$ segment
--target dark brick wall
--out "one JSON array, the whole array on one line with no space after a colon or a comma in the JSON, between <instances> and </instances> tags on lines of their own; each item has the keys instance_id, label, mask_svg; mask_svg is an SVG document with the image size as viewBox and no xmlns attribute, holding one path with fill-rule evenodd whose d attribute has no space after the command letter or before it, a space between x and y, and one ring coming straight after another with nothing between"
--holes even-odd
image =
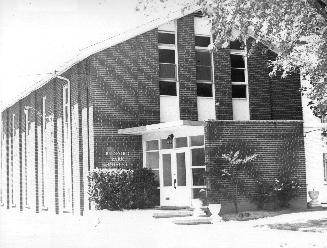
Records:
<instances>
[{"instance_id":1,"label":"dark brick wall","mask_svg":"<svg viewBox=\"0 0 327 248\"><path fill-rule=\"evenodd\" d=\"M197 97L196 74L196 64L195 47L194 24L194 19L193 14L186 16L181 18L177 20L177 41L178 63L179 96L180 114L180 120L198 120L197 107Z\"/></svg>"},{"instance_id":2,"label":"dark brick wall","mask_svg":"<svg viewBox=\"0 0 327 248\"><path fill-rule=\"evenodd\" d=\"M260 43L254 44L252 51L250 48L253 41L249 41L248 50L250 50L251 54L247 59L248 73L249 104L250 110L250 120L272 120L272 111L271 88L271 79L268 73L272 70L268 66L268 62L269 58L265 50L266 48Z\"/></svg>"},{"instance_id":3,"label":"dark brick wall","mask_svg":"<svg viewBox=\"0 0 327 248\"><path fill-rule=\"evenodd\" d=\"M278 170L282 165L293 164L296 168L296 173L301 183L302 188L299 196L294 204L298 207L306 208L306 176L303 129L303 123L300 121L210 121L205 124L205 154L209 171L211 166L220 166L215 162L215 157L218 151L222 146L234 141L245 142L248 146L252 148L257 157L253 162L260 174L264 178L272 181L274 177L278 175ZM229 212L234 210L223 197L217 192L211 191L209 195L210 201L217 202L222 202L224 207L223 212ZM245 182L249 192L254 193L254 182L250 179ZM244 209L253 208L248 199L243 198L241 201Z\"/></svg>"},{"instance_id":4,"label":"dark brick wall","mask_svg":"<svg viewBox=\"0 0 327 248\"><path fill-rule=\"evenodd\" d=\"M276 54L273 52L267 49L267 47L260 43L254 43L253 39L250 38L248 47L250 54L247 59L248 69L249 98L250 112L250 120L303 120L300 87L301 87L300 74L299 72L293 73L285 78L281 78L281 71L275 76L268 76L272 69L268 63L276 59Z\"/></svg>"},{"instance_id":5,"label":"dark brick wall","mask_svg":"<svg viewBox=\"0 0 327 248\"><path fill-rule=\"evenodd\" d=\"M157 30L155 29L91 56L88 60L92 82L90 89L90 93L94 104L93 118L94 146L94 163L95 167L101 167L111 165L124 167L135 163L140 165L142 158L141 138L136 136L120 135L117 134L118 129L158 123L160 122L159 89L159 75L158 52ZM113 161L112 154L113 152L120 157L120 163Z\"/></svg>"}]
</instances>

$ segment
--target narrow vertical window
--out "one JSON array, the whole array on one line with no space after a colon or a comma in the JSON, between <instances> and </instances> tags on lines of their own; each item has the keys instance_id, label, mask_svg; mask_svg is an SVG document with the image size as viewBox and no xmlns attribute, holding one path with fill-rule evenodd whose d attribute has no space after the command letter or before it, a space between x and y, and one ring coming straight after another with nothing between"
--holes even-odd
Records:
<instances>
[{"instance_id":1,"label":"narrow vertical window","mask_svg":"<svg viewBox=\"0 0 327 248\"><path fill-rule=\"evenodd\" d=\"M202 121L210 119L216 119L215 110L214 96L213 71L213 53L209 50L209 46L211 43L211 37L210 24L207 18L196 15L194 18L195 47L196 63L196 72L197 94L197 98L198 120Z\"/></svg>"},{"instance_id":2,"label":"narrow vertical window","mask_svg":"<svg viewBox=\"0 0 327 248\"><path fill-rule=\"evenodd\" d=\"M46 97L43 97L42 100L42 159L41 178L41 191L42 207L45 208L45 169L47 157L46 156L47 152L46 145Z\"/></svg>"},{"instance_id":3,"label":"narrow vertical window","mask_svg":"<svg viewBox=\"0 0 327 248\"><path fill-rule=\"evenodd\" d=\"M158 27L158 42L159 64L159 82L160 104L160 122L164 122L173 121L179 120L180 116L179 111L178 86L178 66L176 34L177 32L176 22L172 21Z\"/></svg>"},{"instance_id":4,"label":"narrow vertical window","mask_svg":"<svg viewBox=\"0 0 327 248\"><path fill-rule=\"evenodd\" d=\"M15 115L12 115L12 119L11 142L11 203L12 207L14 207L16 206L14 200L14 160L13 162L14 156L14 151L13 153L14 148L15 132Z\"/></svg>"},{"instance_id":5,"label":"narrow vertical window","mask_svg":"<svg viewBox=\"0 0 327 248\"><path fill-rule=\"evenodd\" d=\"M324 177L324 181L327 182L327 153L323 153L323 171L324 175L323 173Z\"/></svg>"},{"instance_id":6,"label":"narrow vertical window","mask_svg":"<svg viewBox=\"0 0 327 248\"><path fill-rule=\"evenodd\" d=\"M159 59L159 76L160 80L159 84L160 88L160 95L167 95L176 96L177 94L176 86L177 76L177 68L176 63L177 65L176 50L176 37L175 24L176 23L172 22L165 25L159 26L158 37Z\"/></svg>"},{"instance_id":7,"label":"narrow vertical window","mask_svg":"<svg viewBox=\"0 0 327 248\"><path fill-rule=\"evenodd\" d=\"M63 112L62 116L63 120L63 157L62 178L63 210L65 212L70 212L72 204L72 181L71 158L71 127L70 92L69 84L63 87Z\"/></svg>"},{"instance_id":8,"label":"narrow vertical window","mask_svg":"<svg viewBox=\"0 0 327 248\"><path fill-rule=\"evenodd\" d=\"M232 90L233 112L233 120L250 120L249 105L249 98L248 87L246 55L245 45L237 40L230 43L230 56L231 72Z\"/></svg>"},{"instance_id":9,"label":"narrow vertical window","mask_svg":"<svg viewBox=\"0 0 327 248\"><path fill-rule=\"evenodd\" d=\"M29 132L29 113L28 109L25 109L24 114L25 112L25 127L24 144L24 172L25 190L24 195L25 193L25 206L28 207L28 172L27 147L27 143Z\"/></svg>"}]
</instances>

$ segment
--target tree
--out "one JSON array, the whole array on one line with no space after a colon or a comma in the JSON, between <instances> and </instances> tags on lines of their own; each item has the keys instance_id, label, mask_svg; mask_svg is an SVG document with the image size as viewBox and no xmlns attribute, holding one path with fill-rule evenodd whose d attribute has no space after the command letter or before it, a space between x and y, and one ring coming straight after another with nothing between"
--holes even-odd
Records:
<instances>
[{"instance_id":1,"label":"tree","mask_svg":"<svg viewBox=\"0 0 327 248\"><path fill-rule=\"evenodd\" d=\"M319 117L327 114L327 0L276 0L272 1L262 0L195 0L191 1L169 0L160 0L161 3L166 4L173 2L182 2L185 8L189 8L194 5L201 7L202 11L209 19L212 24L212 32L214 36L214 47L221 48L227 47L230 41L237 39L245 41L252 36L257 41L251 46L255 46L259 42L263 43L270 49L277 53L277 57L275 61L271 61L271 74L274 75L279 71L283 71L282 76L284 77L300 68L302 78L307 84L302 89L310 100L309 105L315 115ZM139 0L139 7L147 8L151 8L158 5L158 1L154 0Z\"/></svg>"},{"instance_id":2,"label":"tree","mask_svg":"<svg viewBox=\"0 0 327 248\"><path fill-rule=\"evenodd\" d=\"M206 165L209 169L206 176L209 183L209 188L219 192L226 199L233 202L236 214L239 210L238 205L240 196L251 197L250 191L246 185L246 181L249 179L255 180L259 180L260 176L255 166L251 163L257 156L246 143L240 140L236 140L230 142L216 150L212 151L215 157L214 164Z\"/></svg>"}]
</instances>

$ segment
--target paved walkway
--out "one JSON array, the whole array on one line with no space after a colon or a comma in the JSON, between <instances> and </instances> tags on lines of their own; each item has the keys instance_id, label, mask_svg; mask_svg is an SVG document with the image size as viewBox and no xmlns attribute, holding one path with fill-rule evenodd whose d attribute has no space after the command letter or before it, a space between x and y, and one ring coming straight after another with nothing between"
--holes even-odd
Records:
<instances>
[{"instance_id":1,"label":"paved walkway","mask_svg":"<svg viewBox=\"0 0 327 248\"><path fill-rule=\"evenodd\" d=\"M57 247L89 247L104 247L108 248L123 247L133 248L138 247L149 247L153 248L162 247L166 248L185 247L252 247L294 247L298 248L305 247L327 247L327 211L306 212L287 214L256 220L240 222L232 221L209 225L187 226L174 225L171 219L152 219L153 210L115 211L103 211L95 212L83 217L76 217L68 215L49 215L23 214L6 210L0 210L0 248Z\"/></svg>"}]
</instances>

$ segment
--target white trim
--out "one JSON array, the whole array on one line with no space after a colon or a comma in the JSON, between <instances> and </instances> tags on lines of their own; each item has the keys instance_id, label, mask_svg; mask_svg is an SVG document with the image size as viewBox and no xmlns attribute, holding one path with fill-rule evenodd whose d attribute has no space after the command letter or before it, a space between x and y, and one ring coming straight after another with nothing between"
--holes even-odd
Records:
<instances>
[{"instance_id":1,"label":"white trim","mask_svg":"<svg viewBox=\"0 0 327 248\"><path fill-rule=\"evenodd\" d=\"M129 134L140 135L152 132L166 131L169 130L176 128L180 128L184 126L204 126L204 122L200 121L196 121L178 120L180 121L176 121L163 123L149 125L136 127L130 128L120 129L118 130L118 134Z\"/></svg>"}]
</instances>

